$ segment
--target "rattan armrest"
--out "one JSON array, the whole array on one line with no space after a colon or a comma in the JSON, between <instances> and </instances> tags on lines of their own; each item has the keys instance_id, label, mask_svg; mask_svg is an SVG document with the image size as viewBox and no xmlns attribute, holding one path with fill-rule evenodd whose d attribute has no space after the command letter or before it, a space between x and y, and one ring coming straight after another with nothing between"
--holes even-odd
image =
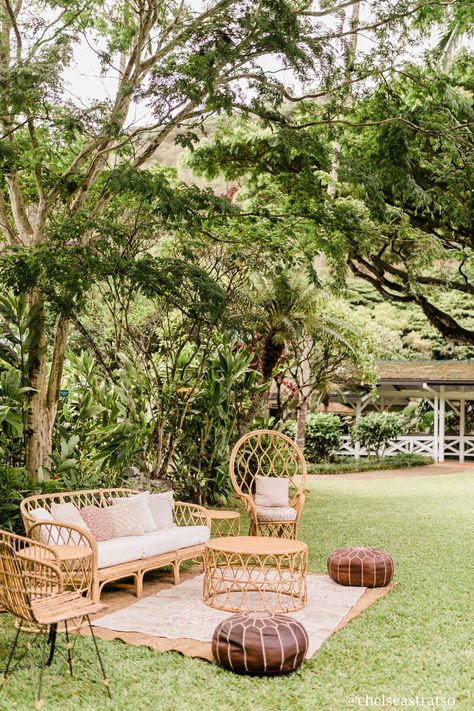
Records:
<instances>
[{"instance_id":1,"label":"rattan armrest","mask_svg":"<svg viewBox=\"0 0 474 711\"><path fill-rule=\"evenodd\" d=\"M175 522L178 526L197 525L204 525L211 529L211 520L206 508L196 504L178 501L179 502L175 502L174 513L174 518Z\"/></svg>"},{"instance_id":2,"label":"rattan armrest","mask_svg":"<svg viewBox=\"0 0 474 711\"><path fill-rule=\"evenodd\" d=\"M50 545L66 545L85 546L92 549L92 558L94 566L97 559L97 544L91 533L80 527L70 524L57 521L37 521L29 528L28 535L33 540ZM57 541L58 529L60 529L61 540Z\"/></svg>"},{"instance_id":3,"label":"rattan armrest","mask_svg":"<svg viewBox=\"0 0 474 711\"><path fill-rule=\"evenodd\" d=\"M256 505L254 499L249 495L241 493L239 495L243 502L250 516L256 518Z\"/></svg>"},{"instance_id":4,"label":"rattan armrest","mask_svg":"<svg viewBox=\"0 0 474 711\"><path fill-rule=\"evenodd\" d=\"M292 507L297 511L297 517L298 519L301 514L304 506L305 500L305 493L303 492L298 492L291 503Z\"/></svg>"}]
</instances>

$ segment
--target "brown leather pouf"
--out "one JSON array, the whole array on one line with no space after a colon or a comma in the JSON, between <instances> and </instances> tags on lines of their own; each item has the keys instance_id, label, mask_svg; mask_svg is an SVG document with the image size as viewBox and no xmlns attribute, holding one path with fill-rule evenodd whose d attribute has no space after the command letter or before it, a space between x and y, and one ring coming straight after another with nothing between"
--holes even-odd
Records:
<instances>
[{"instance_id":1,"label":"brown leather pouf","mask_svg":"<svg viewBox=\"0 0 474 711\"><path fill-rule=\"evenodd\" d=\"M212 651L215 658L226 669L239 673L270 675L282 674L295 670L303 663L308 646L308 636L304 626L287 615L249 612L233 615L219 624L214 631L212 642Z\"/></svg>"},{"instance_id":2,"label":"brown leather pouf","mask_svg":"<svg viewBox=\"0 0 474 711\"><path fill-rule=\"evenodd\" d=\"M329 576L336 582L342 585L367 587L371 588L385 586L390 582L393 576L394 566L393 558L387 553L376 548L356 547L340 548L333 551L327 559L327 567Z\"/></svg>"}]
</instances>

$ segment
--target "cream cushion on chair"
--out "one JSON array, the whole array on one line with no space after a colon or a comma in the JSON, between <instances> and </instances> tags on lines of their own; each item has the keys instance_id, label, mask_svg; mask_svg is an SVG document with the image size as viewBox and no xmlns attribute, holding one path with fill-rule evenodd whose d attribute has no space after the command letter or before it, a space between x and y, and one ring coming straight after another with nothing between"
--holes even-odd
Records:
<instances>
[{"instance_id":1,"label":"cream cushion on chair","mask_svg":"<svg viewBox=\"0 0 474 711\"><path fill-rule=\"evenodd\" d=\"M256 506L271 507L288 507L289 503L289 479L282 477L272 477L257 475L256 479L255 502Z\"/></svg>"},{"instance_id":2,"label":"cream cushion on chair","mask_svg":"<svg viewBox=\"0 0 474 711\"><path fill-rule=\"evenodd\" d=\"M287 506L269 507L256 505L257 519L260 521L273 521L290 522L296 520L297 514L296 510L291 507Z\"/></svg>"},{"instance_id":3,"label":"cream cushion on chair","mask_svg":"<svg viewBox=\"0 0 474 711\"><path fill-rule=\"evenodd\" d=\"M150 507L150 493L146 491L139 494L126 497L120 497L114 498L112 502L113 506L123 506L128 505L131 503L140 507L140 518L145 533L157 530L157 528Z\"/></svg>"}]
</instances>

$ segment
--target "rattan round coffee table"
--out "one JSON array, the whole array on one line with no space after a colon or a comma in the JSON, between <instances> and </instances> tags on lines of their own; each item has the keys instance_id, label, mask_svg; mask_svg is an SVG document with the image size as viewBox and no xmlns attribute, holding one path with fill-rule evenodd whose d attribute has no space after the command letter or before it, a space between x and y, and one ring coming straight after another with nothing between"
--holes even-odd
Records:
<instances>
[{"instance_id":1,"label":"rattan round coffee table","mask_svg":"<svg viewBox=\"0 0 474 711\"><path fill-rule=\"evenodd\" d=\"M227 536L238 536L240 532L240 513L235 511L221 510L215 510L207 509L207 513L209 514L211 521L211 537L215 538Z\"/></svg>"},{"instance_id":2,"label":"rattan round coffee table","mask_svg":"<svg viewBox=\"0 0 474 711\"><path fill-rule=\"evenodd\" d=\"M209 540L205 545L203 599L206 604L212 607L230 612L253 611L263 611L275 613L292 612L304 607L307 602L306 572L307 568L307 545L301 541L259 536L236 536Z\"/></svg>"}]
</instances>

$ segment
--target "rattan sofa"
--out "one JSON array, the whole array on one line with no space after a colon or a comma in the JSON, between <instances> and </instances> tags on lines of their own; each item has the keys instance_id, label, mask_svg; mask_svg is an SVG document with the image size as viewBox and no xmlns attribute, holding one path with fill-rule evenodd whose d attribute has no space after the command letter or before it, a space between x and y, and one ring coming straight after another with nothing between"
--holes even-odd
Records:
<instances>
[{"instance_id":1,"label":"rattan sofa","mask_svg":"<svg viewBox=\"0 0 474 711\"><path fill-rule=\"evenodd\" d=\"M26 532L29 537L47 544L56 544L59 530L62 544L87 545L92 549L92 578L91 597L98 602L103 587L107 583L129 577L133 577L136 596L140 598L143 594L143 576L148 571L172 565L175 584L179 584L181 562L203 557L205 541L209 538L211 522L206 509L197 505L181 502L175 502L174 511L175 528L157 531L155 538L151 533L140 536L114 539L97 543L89 531L56 520L52 523L35 519L31 512L40 507L50 512L52 503L73 503L78 509L90 505L102 507L110 506L114 497L127 497L141 492L125 488L86 490L32 496L24 499L20 505L21 513ZM115 564L103 564L111 562L104 559L105 544L114 544L116 560ZM142 553L132 560L119 560L132 557L134 549ZM153 554L153 548L160 549L157 554Z\"/></svg>"}]
</instances>

